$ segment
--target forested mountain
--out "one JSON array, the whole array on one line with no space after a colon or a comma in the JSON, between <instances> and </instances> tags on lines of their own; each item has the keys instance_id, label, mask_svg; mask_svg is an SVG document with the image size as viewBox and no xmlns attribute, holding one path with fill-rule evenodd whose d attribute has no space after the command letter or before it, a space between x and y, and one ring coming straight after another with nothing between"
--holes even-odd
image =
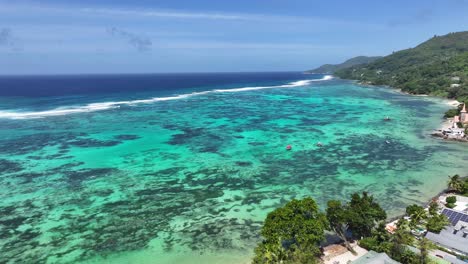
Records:
<instances>
[{"instance_id":1,"label":"forested mountain","mask_svg":"<svg viewBox=\"0 0 468 264\"><path fill-rule=\"evenodd\" d=\"M340 64L327 64L323 65L318 68L312 70L306 71L309 73L320 73L331 74L338 70L361 64L367 64L380 58L382 58L377 56L375 57L359 56L347 60L344 62Z\"/></svg>"},{"instance_id":2,"label":"forested mountain","mask_svg":"<svg viewBox=\"0 0 468 264\"><path fill-rule=\"evenodd\" d=\"M400 51L376 60L368 64L361 65L357 65L335 71L336 76L346 79L355 79L367 84L382 85L387 85L401 89L406 92L414 94L427 94L446 97L468 102L468 31L453 33L442 36L435 36L429 40L413 48Z\"/></svg>"}]
</instances>

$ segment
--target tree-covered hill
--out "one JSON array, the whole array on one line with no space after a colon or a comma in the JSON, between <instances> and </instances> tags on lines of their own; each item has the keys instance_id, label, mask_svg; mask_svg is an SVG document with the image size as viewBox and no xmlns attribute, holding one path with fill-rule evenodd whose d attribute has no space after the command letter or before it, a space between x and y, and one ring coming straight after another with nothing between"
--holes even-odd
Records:
<instances>
[{"instance_id":1,"label":"tree-covered hill","mask_svg":"<svg viewBox=\"0 0 468 264\"><path fill-rule=\"evenodd\" d=\"M387 85L401 89L406 92L414 94L427 94L446 97L456 99L460 101L468 102L468 31L453 33L442 36L436 36L414 48L399 51L364 65L357 65L335 71L336 76L347 79L355 79L369 84L382 85Z\"/></svg>"},{"instance_id":2,"label":"tree-covered hill","mask_svg":"<svg viewBox=\"0 0 468 264\"><path fill-rule=\"evenodd\" d=\"M326 64L319 67L315 69L307 71L305 72L312 73L320 73L329 74L333 73L338 70L348 68L356 65L367 64L380 58L382 58L377 56L375 57L359 56L347 60L344 62L340 64Z\"/></svg>"}]
</instances>

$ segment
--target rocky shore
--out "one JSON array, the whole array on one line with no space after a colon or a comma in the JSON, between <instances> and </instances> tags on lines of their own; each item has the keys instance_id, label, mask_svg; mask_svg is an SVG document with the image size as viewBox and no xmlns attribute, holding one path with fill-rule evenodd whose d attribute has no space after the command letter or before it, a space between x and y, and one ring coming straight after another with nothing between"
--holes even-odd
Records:
<instances>
[{"instance_id":1,"label":"rocky shore","mask_svg":"<svg viewBox=\"0 0 468 264\"><path fill-rule=\"evenodd\" d=\"M442 138L442 139L451 141L464 142L468 143L468 139L465 135L465 137L450 137L447 135L442 132L444 131L438 130L436 131L434 131L431 135L434 137Z\"/></svg>"}]
</instances>

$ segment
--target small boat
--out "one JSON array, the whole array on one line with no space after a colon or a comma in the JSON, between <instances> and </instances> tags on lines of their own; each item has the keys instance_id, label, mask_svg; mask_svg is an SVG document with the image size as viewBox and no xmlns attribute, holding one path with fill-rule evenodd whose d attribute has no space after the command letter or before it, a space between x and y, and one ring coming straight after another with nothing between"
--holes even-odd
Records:
<instances>
[{"instance_id":1,"label":"small boat","mask_svg":"<svg viewBox=\"0 0 468 264\"><path fill-rule=\"evenodd\" d=\"M391 142L387 140L386 141L385 140L386 144L390 144Z\"/></svg>"},{"instance_id":2,"label":"small boat","mask_svg":"<svg viewBox=\"0 0 468 264\"><path fill-rule=\"evenodd\" d=\"M319 141L316 145L319 147L322 147L324 145L320 142Z\"/></svg>"},{"instance_id":3,"label":"small boat","mask_svg":"<svg viewBox=\"0 0 468 264\"><path fill-rule=\"evenodd\" d=\"M387 115L384 119L384 121L391 121L391 120Z\"/></svg>"},{"instance_id":4,"label":"small boat","mask_svg":"<svg viewBox=\"0 0 468 264\"><path fill-rule=\"evenodd\" d=\"M291 150L292 148L292 146L291 145L287 145L286 148L286 150Z\"/></svg>"}]
</instances>

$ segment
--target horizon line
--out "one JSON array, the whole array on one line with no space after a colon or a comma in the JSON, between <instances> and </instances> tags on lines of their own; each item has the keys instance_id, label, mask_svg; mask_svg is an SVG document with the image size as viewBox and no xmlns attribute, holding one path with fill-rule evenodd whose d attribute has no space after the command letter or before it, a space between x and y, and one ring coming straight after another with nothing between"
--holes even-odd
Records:
<instances>
[{"instance_id":1,"label":"horizon line","mask_svg":"<svg viewBox=\"0 0 468 264\"><path fill-rule=\"evenodd\" d=\"M45 76L43 77L52 76L85 76L108 75L147 75L170 74L229 74L248 73L246 74L253 73L251 74L260 73L306 73L308 70L284 70L278 71L273 71L216 71L210 72L212 71L186 72L140 72L134 73L124 72L118 73L120 72L110 73L43 73L28 73L24 74L20 73L16 74L0 74L0 78L3 77L38 77ZM320 74L319 72L315 74Z\"/></svg>"}]
</instances>

